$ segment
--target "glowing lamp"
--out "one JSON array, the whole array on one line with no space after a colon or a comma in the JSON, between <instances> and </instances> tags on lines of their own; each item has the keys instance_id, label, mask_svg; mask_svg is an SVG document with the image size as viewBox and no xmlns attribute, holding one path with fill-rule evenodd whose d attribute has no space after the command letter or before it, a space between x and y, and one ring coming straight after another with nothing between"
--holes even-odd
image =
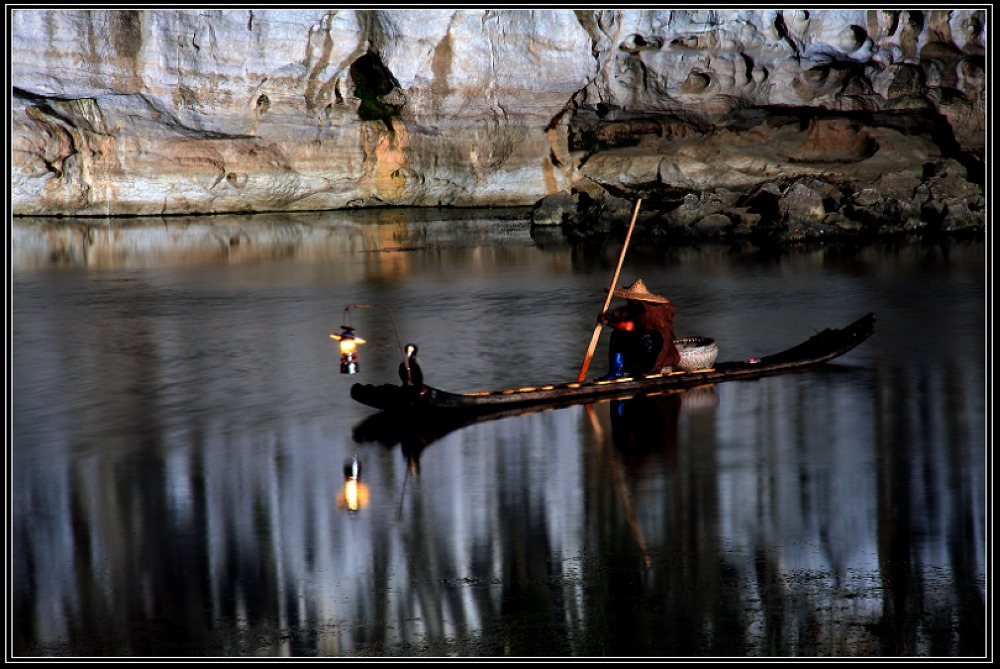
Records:
<instances>
[{"instance_id":1,"label":"glowing lamp","mask_svg":"<svg viewBox=\"0 0 1000 669\"><path fill-rule=\"evenodd\" d=\"M341 354L341 372L345 374L353 374L358 372L358 368L356 346L366 342L353 334L353 327L346 325L341 325L342 332L338 334L331 334L330 337L340 341ZM374 304L359 303L346 305L344 310L345 318L349 315L352 308L361 308L365 309L376 308L384 310L389 317L402 360L401 365L406 370L406 378L403 382L409 386L412 382L410 364L407 358L407 354L403 347L392 311L385 306Z\"/></svg>"},{"instance_id":2,"label":"glowing lamp","mask_svg":"<svg viewBox=\"0 0 1000 669\"><path fill-rule=\"evenodd\" d=\"M341 354L341 373L346 374L354 374L358 372L358 361L357 346L366 343L364 339L357 337L354 333L354 328L350 326L342 325L342 332L338 334L334 333L330 334L331 338L339 341Z\"/></svg>"}]
</instances>

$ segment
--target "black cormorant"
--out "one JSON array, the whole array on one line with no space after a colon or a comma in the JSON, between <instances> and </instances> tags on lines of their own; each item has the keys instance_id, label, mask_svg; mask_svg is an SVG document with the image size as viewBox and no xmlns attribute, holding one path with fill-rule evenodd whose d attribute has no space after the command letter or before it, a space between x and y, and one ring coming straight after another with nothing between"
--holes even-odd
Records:
<instances>
[{"instance_id":1,"label":"black cormorant","mask_svg":"<svg viewBox=\"0 0 1000 669\"><path fill-rule=\"evenodd\" d=\"M418 387L423 386L423 377L417 356L418 348L414 343L406 344L405 351L408 360L405 364L401 362L399 366L399 375L403 385L412 385ZM407 364L409 365L409 377L407 374Z\"/></svg>"}]
</instances>

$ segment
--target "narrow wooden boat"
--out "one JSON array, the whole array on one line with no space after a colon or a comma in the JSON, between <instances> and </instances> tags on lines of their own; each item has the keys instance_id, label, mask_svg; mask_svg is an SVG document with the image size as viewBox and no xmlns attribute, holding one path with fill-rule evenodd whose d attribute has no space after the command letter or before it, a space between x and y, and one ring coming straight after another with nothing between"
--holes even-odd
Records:
<instances>
[{"instance_id":1,"label":"narrow wooden boat","mask_svg":"<svg viewBox=\"0 0 1000 669\"><path fill-rule=\"evenodd\" d=\"M489 391L454 393L426 385L419 389L389 384L355 384L351 389L351 397L360 403L385 411L400 411L454 415L486 414L543 405L569 405L604 399L626 398L728 381L753 379L816 366L847 353L869 338L874 332L875 314L869 313L844 328L823 330L804 342L784 351L760 358L718 363L706 369L606 380L595 380Z\"/></svg>"}]
</instances>

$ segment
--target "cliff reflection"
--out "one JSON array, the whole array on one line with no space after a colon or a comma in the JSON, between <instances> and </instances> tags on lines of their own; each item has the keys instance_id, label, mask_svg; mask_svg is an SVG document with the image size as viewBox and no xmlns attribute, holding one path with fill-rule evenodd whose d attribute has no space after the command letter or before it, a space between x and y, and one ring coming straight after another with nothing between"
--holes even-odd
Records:
<instances>
[{"instance_id":1,"label":"cliff reflection","mask_svg":"<svg viewBox=\"0 0 1000 669\"><path fill-rule=\"evenodd\" d=\"M912 392L898 394L881 392L877 402L878 448L877 486L878 548L882 598L878 626L880 655L910 655L920 651L925 638L930 645L929 652L939 656L971 656L982 652L986 642L985 600L981 589L982 533L982 508L973 503L975 483L960 472L973 458L961 433L943 419L942 411L958 416L968 411L968 398L957 392L939 400L930 398L929 390L936 382L926 370L921 370L910 380ZM921 566L937 561L931 556L937 550L948 565L944 573ZM926 535L930 528L943 541L939 544ZM944 372L954 383L957 372L949 369ZM900 371L886 368L883 373L896 376ZM914 521L925 517L930 526ZM926 637L917 632L925 627ZM960 633L953 633L956 622ZM941 591L942 582L950 585Z\"/></svg>"},{"instance_id":2,"label":"cliff reflection","mask_svg":"<svg viewBox=\"0 0 1000 669\"><path fill-rule=\"evenodd\" d=\"M338 260L351 253L378 254L378 258L367 258L364 263L376 266L373 275L389 281L411 273L409 252L433 246L439 249L470 246L504 237L503 221L526 216L524 207L504 210L468 209L388 209L282 213L199 215L166 218L146 217L83 218L19 217L11 222L11 266L20 269L48 267L130 268L168 266L190 267L223 264L249 264L272 261L316 262ZM521 225L508 231L508 236L529 239L528 232Z\"/></svg>"}]
</instances>

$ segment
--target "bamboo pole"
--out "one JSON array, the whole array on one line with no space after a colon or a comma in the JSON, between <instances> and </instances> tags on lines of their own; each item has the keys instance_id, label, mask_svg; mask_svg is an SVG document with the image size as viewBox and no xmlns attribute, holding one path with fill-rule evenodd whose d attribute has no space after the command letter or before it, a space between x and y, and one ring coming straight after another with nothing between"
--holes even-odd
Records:
<instances>
[{"instance_id":1,"label":"bamboo pole","mask_svg":"<svg viewBox=\"0 0 1000 669\"><path fill-rule=\"evenodd\" d=\"M641 203L641 198L637 200L632 217L625 239L624 243L612 281L607 293L603 308L600 313L604 313L608 309L615 288L617 284L620 273L637 217ZM602 326L599 322L595 328L593 335L582 366L577 378L577 382L582 382L585 378L599 338Z\"/></svg>"}]
</instances>

